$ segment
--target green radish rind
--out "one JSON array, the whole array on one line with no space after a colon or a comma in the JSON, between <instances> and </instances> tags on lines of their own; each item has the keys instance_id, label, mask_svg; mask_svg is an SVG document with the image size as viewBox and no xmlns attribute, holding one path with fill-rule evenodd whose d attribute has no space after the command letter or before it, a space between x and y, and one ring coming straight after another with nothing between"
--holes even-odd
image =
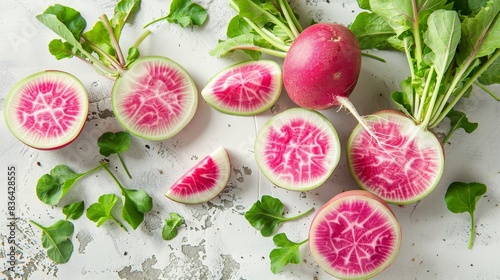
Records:
<instances>
[{"instance_id":1,"label":"green radish rind","mask_svg":"<svg viewBox=\"0 0 500 280\"><path fill-rule=\"evenodd\" d=\"M7 96L4 106L4 117L7 127L16 138L25 144L31 147L42 150L52 150L61 148L67 146L75 140L81 132L85 124L87 118L89 107L89 101L87 92L80 80L71 74L63 71L53 70L48 70L35 73L27 77L16 83ZM23 91L29 90L33 85L48 82L53 82L56 81L65 86L58 89L58 93L71 88L77 98L78 114L71 117L75 119L71 124L69 130L65 131L63 135L58 137L48 137L35 132L24 129L17 116L20 103L23 98ZM67 103L67 99L63 104L74 107L74 103ZM63 110L73 110L74 108L64 107L66 108L57 108ZM48 107L53 105L46 104Z\"/></svg>"},{"instance_id":2,"label":"green radish rind","mask_svg":"<svg viewBox=\"0 0 500 280\"><path fill-rule=\"evenodd\" d=\"M215 109L223 113L240 116L249 116L256 115L265 111L272 107L280 96L283 87L282 78L282 73L280 65L274 61L270 60L260 60L256 61L246 61L235 64L228 67L218 73L209 80L206 85L201 91L201 95L208 104ZM240 104L238 108L234 108L227 104L224 104L214 92L214 87L216 87L218 82L221 82L222 78L237 69L243 69L246 67L252 67L259 68L264 71L272 77L272 81L269 91L267 100L254 108L245 109L241 107L249 104ZM233 86L242 86L240 83Z\"/></svg>"},{"instance_id":3,"label":"green radish rind","mask_svg":"<svg viewBox=\"0 0 500 280\"><path fill-rule=\"evenodd\" d=\"M256 137L254 148L254 154L257 163L264 176L277 186L287 190L298 191L306 191L314 189L322 185L331 175L339 162L341 153L340 142L338 135L333 125L325 116L318 112L313 110L298 107L289 109L276 115L267 122L259 131ZM270 133L283 132L283 127L295 123L298 120L303 120L307 126L313 126L317 128L317 134L313 136L311 131L305 133L299 129L298 133L285 136L312 137L316 139L327 137L321 141L329 144L328 148L318 146L316 142L306 147L301 145L305 143L291 143L296 145L291 148L296 150L305 149L304 153L313 156L325 156L321 159L315 158L315 162L321 162L321 168L323 172L320 176L312 175L308 174L306 169L302 172L298 170L294 170L286 174L274 172L278 168L270 166L266 158L266 151L269 140ZM286 166L281 159L286 159L286 156L273 154L268 158L272 161L276 161L273 156L277 156L278 165ZM308 177L308 180L300 180L289 179L296 174L302 178ZM303 166L312 166L313 162L305 162ZM296 163L299 159L290 161L290 165ZM323 155L317 153L323 150ZM321 137L315 138L320 133Z\"/></svg>"},{"instance_id":4,"label":"green radish rind","mask_svg":"<svg viewBox=\"0 0 500 280\"><path fill-rule=\"evenodd\" d=\"M379 197L365 190L349 190L336 195L320 208L313 219L310 226L308 243L312 257L323 270L329 274L340 279L370 279L384 270L392 264L398 255L401 246L402 234L400 223L388 204ZM376 246L381 247L378 255L370 255L370 262L372 257L386 257L375 268L360 272L356 270L346 272L346 266L339 268L327 258L335 258L335 252L338 252L339 261L344 263L343 257L347 257L342 249L360 247L359 251L363 253L368 252L361 246L370 247L371 243L366 239L370 239L371 235L377 240ZM365 232L359 235L355 235L356 225ZM324 234L331 237L322 239L318 234ZM392 243L388 244L377 243L390 240ZM386 231L380 232L380 227L387 227ZM352 238L360 242L348 242ZM345 239L340 235L347 233ZM374 252L377 248L369 248ZM352 225L355 230L350 230ZM366 212L372 212L371 216ZM385 223L381 224L382 218ZM353 208L361 207L357 210ZM380 235L376 235L377 231ZM344 251L353 252L348 250Z\"/></svg>"},{"instance_id":5,"label":"green radish rind","mask_svg":"<svg viewBox=\"0 0 500 280\"><path fill-rule=\"evenodd\" d=\"M428 164L435 163L437 167L429 183L425 186L425 190L416 195L409 197L395 197L394 193L410 193L416 188L412 186L405 186L408 184L400 184L395 180L391 186L392 190L390 192L385 188L377 184L367 183L355 170L354 163L356 156L353 152L353 148L360 139L362 133L366 133L366 129L361 125L357 125L352 132L347 143L347 163L351 176L360 188L371 192L390 204L403 205L414 203L422 199L432 192L438 184L442 176L444 169L444 160L445 156L442 144L438 139L431 131L425 130L418 126L402 112L394 110L382 110L371 115L364 119L366 126L371 129L376 134L384 136L378 140L385 142L384 146L391 147L385 141L391 141L392 134L384 135L377 131L373 130L373 125L379 123L379 121L389 121L400 126L403 136L416 141L414 144L419 146L419 151L423 151L424 148L433 153L433 158L426 158ZM378 164L382 169L378 169L374 166L376 176L381 176L390 164L394 163L396 159L393 160L387 160L387 164ZM391 169L392 176L401 176L409 171L417 169L413 167L407 170L397 169ZM397 150L394 152L386 151L385 154L389 154L393 157L406 158L406 155L399 155ZM363 144L359 149L365 149L367 152L374 148ZM398 150L410 153L402 144ZM371 145L381 149L379 144L374 144L372 139ZM409 179L405 181L413 184L417 181ZM419 170L418 174L425 175L424 170ZM396 139L401 143L402 139ZM378 156L382 158L383 154ZM372 175L368 177L374 178Z\"/></svg>"},{"instance_id":6,"label":"green radish rind","mask_svg":"<svg viewBox=\"0 0 500 280\"><path fill-rule=\"evenodd\" d=\"M172 60L165 57L157 56L146 56L138 59L131 64L129 68L116 81L112 89L111 98L113 111L118 122L128 131L132 134L141 138L149 140L164 140L172 137L181 131L192 119L196 111L198 103L198 91L196 85L187 71L179 64ZM147 68L153 64L168 67L175 72L176 75L180 75L185 87L182 94L183 101L182 106L181 113L170 120L174 123L157 127L150 128L149 125L134 123L134 119L127 116L124 96L131 93L129 91L134 82L138 85L138 79L143 78L147 72ZM170 107L172 104L168 102L164 102L164 109Z\"/></svg>"}]
</instances>

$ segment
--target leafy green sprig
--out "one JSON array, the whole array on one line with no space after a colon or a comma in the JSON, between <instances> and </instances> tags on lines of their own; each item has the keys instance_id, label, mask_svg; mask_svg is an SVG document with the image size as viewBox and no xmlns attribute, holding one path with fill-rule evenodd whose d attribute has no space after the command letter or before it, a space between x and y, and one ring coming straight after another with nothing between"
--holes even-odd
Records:
<instances>
[{"instance_id":1,"label":"leafy green sprig","mask_svg":"<svg viewBox=\"0 0 500 280\"><path fill-rule=\"evenodd\" d=\"M118 180L114 174L108 168L105 163L101 162L101 165L112 178L115 183L119 187L124 198L123 206L121 211L123 219L135 230L144 220L144 214L148 213L152 208L152 198L143 190L138 190L125 188Z\"/></svg>"},{"instance_id":2,"label":"leafy green sprig","mask_svg":"<svg viewBox=\"0 0 500 280\"><path fill-rule=\"evenodd\" d=\"M98 138L97 143L100 149L99 151L101 155L107 157L112 154L116 154L125 171L129 178L132 178L129 171L122 158L121 153L129 150L131 143L131 138L129 133L125 131L115 132L117 133L109 132L105 132Z\"/></svg>"},{"instance_id":3,"label":"leafy green sprig","mask_svg":"<svg viewBox=\"0 0 500 280\"><path fill-rule=\"evenodd\" d=\"M445 196L445 200L447 207L451 212L456 213L461 213L468 212L470 216L471 220L471 227L469 239L468 248L471 249L473 245L475 233L475 220L474 213L478 202L485 194L488 188L484 184L475 182L469 183L457 182L453 182L448 188Z\"/></svg>"},{"instance_id":4,"label":"leafy green sprig","mask_svg":"<svg viewBox=\"0 0 500 280\"><path fill-rule=\"evenodd\" d=\"M74 232L74 224L67 220L59 220L53 224L49 226L44 226L32 220L29 222L36 226L42 230L42 235L41 239L43 248L47 249L47 256L57 264L62 264L68 262L72 254L74 247L71 241L71 237Z\"/></svg>"},{"instance_id":5,"label":"leafy green sprig","mask_svg":"<svg viewBox=\"0 0 500 280\"><path fill-rule=\"evenodd\" d=\"M119 198L114 194L106 194L99 197L97 202L89 206L86 213L87 218L92 221L95 222L97 227L99 227L108 220L112 220L116 222L124 231L128 232L127 228L114 216L112 212L113 208L118 201Z\"/></svg>"},{"instance_id":6,"label":"leafy green sprig","mask_svg":"<svg viewBox=\"0 0 500 280\"><path fill-rule=\"evenodd\" d=\"M280 225L285 222L290 221L296 220L309 214L314 211L314 207L305 212L296 216L292 217L284 217L284 206L282 202L278 199L268 195L264 195L259 201L255 202L251 208L245 213L245 217L247 220L253 227L261 232L262 236L267 237L273 235L277 230Z\"/></svg>"},{"instance_id":7,"label":"leafy green sprig","mask_svg":"<svg viewBox=\"0 0 500 280\"><path fill-rule=\"evenodd\" d=\"M286 265L291 264L298 264L301 262L302 258L300 251L300 247L308 241L307 239L298 243L293 242L289 240L285 233L280 233L273 236L273 241L277 248L273 249L269 255L271 264L271 271L275 274L279 273Z\"/></svg>"},{"instance_id":8,"label":"leafy green sprig","mask_svg":"<svg viewBox=\"0 0 500 280\"><path fill-rule=\"evenodd\" d=\"M256 202L245 214L245 218L255 229L259 230L264 237L272 236L277 230L282 223L299 219L309 214L314 211L314 208L296 216L288 218L283 216L284 208L283 203L278 199L268 195L263 195L261 199ZM288 239L285 233L274 234L273 241L277 248L273 249L269 255L270 259L271 271L276 274L280 272L282 268L289 264L298 264L301 260L300 246L308 241L307 239L298 243L293 242Z\"/></svg>"},{"instance_id":9,"label":"leafy green sprig","mask_svg":"<svg viewBox=\"0 0 500 280\"><path fill-rule=\"evenodd\" d=\"M37 196L39 200L46 204L51 205L57 205L60 201L75 184L78 181L82 178L89 175L94 172L100 169L109 165L108 163L104 163L86 172L82 173L76 173L67 166L62 164L56 166L51 170L49 174L42 175L37 182L36 189Z\"/></svg>"},{"instance_id":10,"label":"leafy green sprig","mask_svg":"<svg viewBox=\"0 0 500 280\"><path fill-rule=\"evenodd\" d=\"M164 17L161 17L150 22L143 27L145 28L150 25L160 21L166 20L170 23L174 23L178 24L182 27L191 26L191 25L200 26L207 20L208 14L206 10L200 5L189 0L173 0L170 5L170 9L169 14Z\"/></svg>"},{"instance_id":11,"label":"leafy green sprig","mask_svg":"<svg viewBox=\"0 0 500 280\"><path fill-rule=\"evenodd\" d=\"M183 223L184 225L184 220L181 216L176 213L172 212L169 218L165 220L165 225L163 226L162 233L162 238L165 240L171 240L177 236L178 234L178 229Z\"/></svg>"}]
</instances>

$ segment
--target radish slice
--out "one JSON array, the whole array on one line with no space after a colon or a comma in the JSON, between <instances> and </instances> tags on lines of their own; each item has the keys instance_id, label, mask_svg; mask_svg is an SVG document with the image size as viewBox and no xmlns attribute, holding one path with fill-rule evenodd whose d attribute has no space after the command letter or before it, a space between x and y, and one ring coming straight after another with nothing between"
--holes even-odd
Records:
<instances>
[{"instance_id":1,"label":"radish slice","mask_svg":"<svg viewBox=\"0 0 500 280\"><path fill-rule=\"evenodd\" d=\"M340 160L340 142L336 131L331 122L321 114L315 111L301 108L291 108L277 115L267 122L257 135L254 149L256 161L263 174L273 183L282 188L297 191L304 191L313 189L324 183L332 173Z\"/></svg>"},{"instance_id":2,"label":"radish slice","mask_svg":"<svg viewBox=\"0 0 500 280\"><path fill-rule=\"evenodd\" d=\"M75 140L83 128L87 117L89 104L87 92L81 82L71 74L60 71L43 71L29 76L17 83L8 94L4 107L4 116L7 126L14 136L27 145L37 149L48 150L62 148Z\"/></svg>"},{"instance_id":3,"label":"radish slice","mask_svg":"<svg viewBox=\"0 0 500 280\"><path fill-rule=\"evenodd\" d=\"M282 87L282 77L281 68L276 62L268 60L262 60L258 61L250 61L241 63L231 66L215 75L202 90L201 93L206 102L214 108L224 113L236 115L255 115L268 109L276 102L280 95Z\"/></svg>"},{"instance_id":4,"label":"radish slice","mask_svg":"<svg viewBox=\"0 0 500 280\"><path fill-rule=\"evenodd\" d=\"M112 103L114 114L123 127L133 134L142 138L152 140L163 140L172 137L185 127L192 119L196 111L198 99L196 86L191 78L184 68L170 59L164 57L152 56L137 59L123 75L116 80L112 90Z\"/></svg>"},{"instance_id":5,"label":"radish slice","mask_svg":"<svg viewBox=\"0 0 500 280\"><path fill-rule=\"evenodd\" d=\"M230 159L226 151L223 147L219 147L212 152L212 153L196 164L189 170L170 187L165 194L166 197L174 201L187 204L194 204L206 202L212 199L220 193L225 187L229 181L231 168Z\"/></svg>"},{"instance_id":6,"label":"radish slice","mask_svg":"<svg viewBox=\"0 0 500 280\"><path fill-rule=\"evenodd\" d=\"M401 230L399 222L387 204L380 198L364 190L354 190L341 193L331 199L318 211L311 224L309 235L309 245L312 256L321 268L331 275L341 279L368 279L379 273L390 265L398 254L401 242Z\"/></svg>"},{"instance_id":7,"label":"radish slice","mask_svg":"<svg viewBox=\"0 0 500 280\"><path fill-rule=\"evenodd\" d=\"M425 197L436 187L442 175L444 166L444 153L441 143L432 132L424 130L416 125L410 118L400 112L391 110L385 110L374 114L365 119L364 124L372 132L371 136L366 129L359 125L354 129L348 141L347 147L347 161L352 176L360 187L377 195L387 202L395 204L407 204L415 202Z\"/></svg>"}]
</instances>

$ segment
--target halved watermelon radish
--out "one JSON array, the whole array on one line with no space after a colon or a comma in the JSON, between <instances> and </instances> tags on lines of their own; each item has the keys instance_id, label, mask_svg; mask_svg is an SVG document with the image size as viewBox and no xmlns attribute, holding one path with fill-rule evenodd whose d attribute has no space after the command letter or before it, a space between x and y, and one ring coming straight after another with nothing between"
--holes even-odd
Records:
<instances>
[{"instance_id":1,"label":"halved watermelon radish","mask_svg":"<svg viewBox=\"0 0 500 280\"><path fill-rule=\"evenodd\" d=\"M370 191L389 203L396 204L407 204L415 202L425 197L436 187L442 175L444 167L444 152L441 143L432 132L425 130L418 126L409 118L401 112L392 110L385 110L376 113L364 119L365 129L360 124L354 129L347 143L347 160L349 169L354 179L361 188ZM366 129L370 129L371 135Z\"/></svg>"},{"instance_id":2,"label":"halved watermelon radish","mask_svg":"<svg viewBox=\"0 0 500 280\"><path fill-rule=\"evenodd\" d=\"M269 60L260 60L258 61L250 61L244 62L231 66L220 72L212 78L202 90L201 94L205 101L214 108L224 113L236 115L255 115L268 109L276 102L280 95L282 88L282 75L281 68L276 62Z\"/></svg>"},{"instance_id":3,"label":"halved watermelon radish","mask_svg":"<svg viewBox=\"0 0 500 280\"><path fill-rule=\"evenodd\" d=\"M304 191L313 189L325 182L332 173L339 161L341 152L339 139L336 131L331 122L321 114L312 110L301 108L291 108L271 118L259 132L256 138L254 151L256 161L260 169L269 180L276 185L283 188L296 191Z\"/></svg>"},{"instance_id":4,"label":"halved watermelon radish","mask_svg":"<svg viewBox=\"0 0 500 280\"><path fill-rule=\"evenodd\" d=\"M112 90L111 100L114 114L123 127L131 133L142 138L152 140L162 140L167 139L175 135L190 122L196 111L198 101L197 88L190 76L183 67L168 58L156 56L150 56L137 59L123 75L116 80Z\"/></svg>"},{"instance_id":5,"label":"halved watermelon radish","mask_svg":"<svg viewBox=\"0 0 500 280\"><path fill-rule=\"evenodd\" d=\"M311 255L321 268L330 274L340 279L369 279L388 267L395 259L399 251L402 233L399 222L387 204L381 199L375 195L363 190L353 190L338 194L320 208L312 221L309 234L309 244Z\"/></svg>"},{"instance_id":6,"label":"halved watermelon radish","mask_svg":"<svg viewBox=\"0 0 500 280\"><path fill-rule=\"evenodd\" d=\"M30 75L16 84L8 94L4 107L4 116L7 126L14 136L27 145L37 149L48 150L61 148L69 144L77 138L85 123L88 113L89 102L86 89L78 79L69 73L58 71L44 71Z\"/></svg>"},{"instance_id":7,"label":"halved watermelon radish","mask_svg":"<svg viewBox=\"0 0 500 280\"><path fill-rule=\"evenodd\" d=\"M206 202L212 199L223 190L229 181L231 169L230 159L226 151L223 147L218 147L209 155L197 163L190 169L169 188L165 194L166 197L177 202L188 204L194 204Z\"/></svg>"}]
</instances>

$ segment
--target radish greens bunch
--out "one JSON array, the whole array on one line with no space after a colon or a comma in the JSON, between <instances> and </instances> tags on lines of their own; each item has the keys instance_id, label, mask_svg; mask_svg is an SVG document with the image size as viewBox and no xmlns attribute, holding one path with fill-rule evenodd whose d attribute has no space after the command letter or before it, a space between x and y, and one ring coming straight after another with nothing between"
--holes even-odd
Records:
<instances>
[{"instance_id":1,"label":"radish greens bunch","mask_svg":"<svg viewBox=\"0 0 500 280\"><path fill-rule=\"evenodd\" d=\"M405 52L411 75L401 83L401 90L393 93L392 98L399 108L424 129L435 127L446 117L461 98L470 94L474 83L493 95L484 85L500 83L500 58L500 41L498 37L500 30L499 12L500 5L499 1L464 1L470 4L463 7L463 1L429 0L430 1L416 0L407 1L399 0L357 0L360 7L369 10L358 14L350 29L355 33L363 49L396 49Z\"/></svg>"}]
</instances>

